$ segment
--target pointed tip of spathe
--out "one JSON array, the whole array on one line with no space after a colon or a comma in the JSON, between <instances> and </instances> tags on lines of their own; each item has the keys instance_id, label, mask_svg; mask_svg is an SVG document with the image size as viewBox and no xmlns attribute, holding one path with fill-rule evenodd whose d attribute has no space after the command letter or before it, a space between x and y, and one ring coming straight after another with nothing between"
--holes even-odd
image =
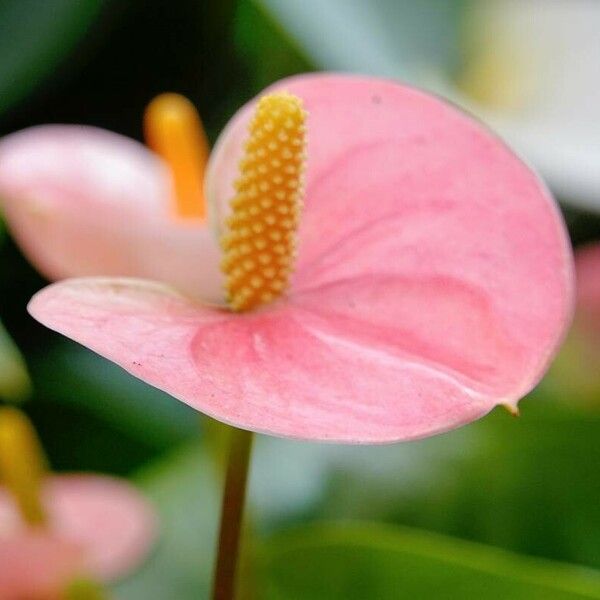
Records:
<instances>
[{"instance_id":1,"label":"pointed tip of spathe","mask_svg":"<svg viewBox=\"0 0 600 600\"><path fill-rule=\"evenodd\" d=\"M520 416L520 412L519 408L516 403L515 405L506 403L505 404L501 404L501 405L510 415L514 417L518 417Z\"/></svg>"}]
</instances>

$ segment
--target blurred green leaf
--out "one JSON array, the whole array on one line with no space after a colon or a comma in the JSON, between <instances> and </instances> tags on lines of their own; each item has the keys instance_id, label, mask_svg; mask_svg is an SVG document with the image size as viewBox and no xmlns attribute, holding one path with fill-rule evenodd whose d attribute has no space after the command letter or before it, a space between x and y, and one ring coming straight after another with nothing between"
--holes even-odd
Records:
<instances>
[{"instance_id":1,"label":"blurred green leaf","mask_svg":"<svg viewBox=\"0 0 600 600\"><path fill-rule=\"evenodd\" d=\"M31 357L30 363L34 381L40 381L38 387L45 400L74 406L90 412L131 436L159 449L165 449L196 434L198 427L198 413L179 401L131 376L122 369L79 345L65 340L60 340L54 345Z\"/></svg>"},{"instance_id":2,"label":"blurred green leaf","mask_svg":"<svg viewBox=\"0 0 600 600\"><path fill-rule=\"evenodd\" d=\"M208 597L216 545L217 526L220 518L221 479L213 452L218 444L208 439L218 432L213 428L203 442L193 442L164 457L143 470L137 480L140 486L157 508L161 524L162 538L155 553L141 571L114 587L117 600L170 600L174 598L184 600ZM264 436L258 436L251 472L251 481L248 513L252 521L252 529L268 529L283 520L312 497L314 491L298 489L307 479L295 476L308 465L296 452L301 443L278 440ZM309 469L316 466L315 459L320 446L312 445L313 451L309 453ZM249 538L246 532L245 544L248 549L248 542Z\"/></svg>"},{"instance_id":3,"label":"blurred green leaf","mask_svg":"<svg viewBox=\"0 0 600 600\"><path fill-rule=\"evenodd\" d=\"M24 360L16 346L0 321L0 397L8 401L21 401L27 398L31 392L31 383Z\"/></svg>"},{"instance_id":4,"label":"blurred green leaf","mask_svg":"<svg viewBox=\"0 0 600 600\"><path fill-rule=\"evenodd\" d=\"M0 5L0 112L3 112L31 90L35 85L52 74L53 70L87 32L89 26L98 14L105 0L54 0L50 1L28 0L1 0Z\"/></svg>"},{"instance_id":5,"label":"blurred green leaf","mask_svg":"<svg viewBox=\"0 0 600 600\"><path fill-rule=\"evenodd\" d=\"M213 422L203 442L193 442L169 454L143 470L137 479L140 486L154 503L158 511L163 534L158 549L141 571L115 587L117 600L165 600L207 597L211 581L218 523L220 516L221 479L214 453L219 445L214 439L223 426ZM302 445L314 450L308 454L309 462L297 453L300 443L258 436L251 471L249 510L254 526L265 529L283 520L313 498L314 490L298 488L307 482L307 478L295 476L306 467L313 471L316 466L317 452L323 447L307 444Z\"/></svg>"},{"instance_id":6,"label":"blurred green leaf","mask_svg":"<svg viewBox=\"0 0 600 600\"><path fill-rule=\"evenodd\" d=\"M409 0L380 0L373 2L356 0L253 0L256 4L264 9L285 29L304 54L319 68L329 70L351 71L387 77L398 77L411 80L429 70L432 64L447 69L453 69L460 58L456 39L464 0L423 0L416 2Z\"/></svg>"},{"instance_id":7,"label":"blurred green leaf","mask_svg":"<svg viewBox=\"0 0 600 600\"><path fill-rule=\"evenodd\" d=\"M266 545L264 574L267 584L265 595L259 597L274 600L364 599L433 598L440 600L503 599L520 600L570 600L600 597L600 573L573 566L525 557L484 546L411 529L364 524L347 524L335 526L318 525L281 535Z\"/></svg>"},{"instance_id":8,"label":"blurred green leaf","mask_svg":"<svg viewBox=\"0 0 600 600\"><path fill-rule=\"evenodd\" d=\"M213 465L199 443L190 446L169 456L143 471L138 479L138 483L158 510L162 535L158 548L142 570L127 580L115 586L115 600L181 600L207 598L209 594L219 512L220 490Z\"/></svg>"},{"instance_id":9,"label":"blurred green leaf","mask_svg":"<svg viewBox=\"0 0 600 600\"><path fill-rule=\"evenodd\" d=\"M397 598L399 592L414 597L457 598L513 598L555 600L582 598L600 598L600 580L596 574L582 569L519 556L495 549L419 531L392 527L350 524L337 527L311 527L306 530L278 536L265 544L264 554L259 554L260 573L266 584L256 598L310 599L327 598ZM167 599L176 598L182 600L206 597L209 592L219 512L220 487L214 464L200 443L194 443L144 470L137 481L157 507L161 519L162 538L155 553L141 571L113 588L117 600Z\"/></svg>"},{"instance_id":10,"label":"blurred green leaf","mask_svg":"<svg viewBox=\"0 0 600 600\"><path fill-rule=\"evenodd\" d=\"M361 459L338 464L325 501L319 512L329 517L379 518L473 540L519 552L600 568L600 468L600 414L584 410L566 409L539 392L521 404L522 416L515 419L502 410L464 428L441 436L388 448L366 448Z\"/></svg>"},{"instance_id":11,"label":"blurred green leaf","mask_svg":"<svg viewBox=\"0 0 600 600\"><path fill-rule=\"evenodd\" d=\"M65 592L64 593L64 600L108 600L108 597L105 593L103 587L95 581L85 578L79 578L69 583Z\"/></svg>"},{"instance_id":12,"label":"blurred green leaf","mask_svg":"<svg viewBox=\"0 0 600 600\"><path fill-rule=\"evenodd\" d=\"M284 478L307 482L300 472L315 461L334 474L337 501L324 507L329 514L379 515L531 553L569 557L573 561L593 563L598 554L598 524L596 456L600 449L593 450L600 423L538 401L537 410L533 402L518 421L501 411L479 423L431 440L379 448L350 448L296 443L259 437L250 488L262 487L259 494L251 494L253 515L259 516L262 531L284 521L276 508L283 500L268 497L287 493ZM448 540L428 533L401 530L399 549L381 561L392 564L387 575L380 574L379 549L365 551L360 544L345 550L346 538L324 549L318 545L328 538L320 532L305 542L319 547L303 547L288 556L286 545L268 546L268 578L274 598L352 598L347 589L363 590L356 597L394 598L375 586L367 593L359 581L378 581L389 590L410 588L413 597L475 598L491 585L496 598L586 598L587 578L577 579L575 567L561 567L456 540ZM154 598L197 598L208 593L214 548L220 488L213 463L197 442L146 470L139 481L158 507L165 536L155 556L142 571L116 588L119 599ZM307 581L321 581L313 570L329 564L328 551L341 562L327 571L332 586L314 597ZM414 586L435 585L449 593L445 596L420 588ZM359 540L380 543L378 535L360 533ZM303 556L312 556L308 564L299 562ZM326 595L333 589L340 589L339 596ZM310 573L306 582L299 573ZM311 478L322 479L320 470ZM566 440L573 435L579 443ZM519 592L510 588L519 583Z\"/></svg>"},{"instance_id":13,"label":"blurred green leaf","mask_svg":"<svg viewBox=\"0 0 600 600\"><path fill-rule=\"evenodd\" d=\"M307 56L286 32L260 4L251 0L240 0L236 14L235 27L234 33L237 47L249 72L252 83L252 93L257 93L278 79L295 74L313 70L314 67Z\"/></svg>"},{"instance_id":14,"label":"blurred green leaf","mask_svg":"<svg viewBox=\"0 0 600 600\"><path fill-rule=\"evenodd\" d=\"M490 419L481 423L479 444L454 472L455 478L440 493L434 504L425 502L423 497L413 500L426 507L416 519L419 525L432 527L517 551L600 567L600 472L600 414L578 413L553 408L549 403L540 400L528 407L522 417L510 424L510 420ZM397 516L404 518L400 509Z\"/></svg>"}]
</instances>

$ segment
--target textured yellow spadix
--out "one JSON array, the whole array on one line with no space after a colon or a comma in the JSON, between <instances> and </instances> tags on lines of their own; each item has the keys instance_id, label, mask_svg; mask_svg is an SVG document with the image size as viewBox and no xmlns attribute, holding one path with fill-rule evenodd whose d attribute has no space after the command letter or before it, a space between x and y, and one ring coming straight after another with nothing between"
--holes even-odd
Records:
<instances>
[{"instance_id":1,"label":"textured yellow spadix","mask_svg":"<svg viewBox=\"0 0 600 600\"><path fill-rule=\"evenodd\" d=\"M303 176L305 160L306 132L305 126L306 114L299 98L285 91L261 97L249 126L249 138L245 145L245 152L240 164L240 174L235 185L236 193L231 202L232 213L221 241L224 254L222 269L226 276L227 301L233 311L246 311L274 300L284 292L287 286L295 258L296 240L303 195Z\"/></svg>"},{"instance_id":2,"label":"textured yellow spadix","mask_svg":"<svg viewBox=\"0 0 600 600\"><path fill-rule=\"evenodd\" d=\"M18 409L7 407L0 409L0 480L6 487L12 495L24 521L33 526L39 526L45 524L46 516L41 500L41 488L46 469L46 463L42 449L33 427L25 415Z\"/></svg>"}]
</instances>

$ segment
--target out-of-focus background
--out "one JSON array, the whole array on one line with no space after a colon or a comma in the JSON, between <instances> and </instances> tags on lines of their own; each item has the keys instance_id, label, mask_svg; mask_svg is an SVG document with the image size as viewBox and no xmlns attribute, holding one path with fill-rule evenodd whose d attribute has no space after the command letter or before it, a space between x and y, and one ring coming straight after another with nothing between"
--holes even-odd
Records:
<instances>
[{"instance_id":1,"label":"out-of-focus background","mask_svg":"<svg viewBox=\"0 0 600 600\"><path fill-rule=\"evenodd\" d=\"M172 90L189 96L199 108L212 142L235 109L276 79L296 73L317 70L342 70L379 75L406 81L444 95L486 121L541 173L561 203L575 247L600 239L600 2L594 0L199 0L1 0L0 5L0 135L40 123L86 123L141 139L143 107L158 93ZM538 558L600 570L600 325L575 328L553 370L522 405L518 420L500 409L478 423L426 441L382 447L342 447L260 438L252 474L250 502L258 571L243 584L249 596L281 598L561 598L600 597L599 589L581 590L570 569ZM0 221L0 317L10 336L0 343L0 392L7 397L28 393L17 348L31 376L31 394L24 407L38 428L55 470L108 472L133 478L157 505L162 518L162 540L144 568L114 588L117 598L186 599L204 597L208 591L218 510L219 482L210 458L210 424L191 409L134 379L89 351L43 328L26 314L26 302L45 282L23 257ZM309 524L317 521L355 520L338 530Z\"/></svg>"}]
</instances>

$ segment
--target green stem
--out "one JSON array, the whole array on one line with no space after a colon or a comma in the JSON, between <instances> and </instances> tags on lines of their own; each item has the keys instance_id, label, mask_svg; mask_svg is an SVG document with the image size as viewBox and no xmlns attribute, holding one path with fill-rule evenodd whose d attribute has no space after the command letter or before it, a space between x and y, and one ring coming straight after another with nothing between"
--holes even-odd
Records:
<instances>
[{"instance_id":1,"label":"green stem","mask_svg":"<svg viewBox=\"0 0 600 600\"><path fill-rule=\"evenodd\" d=\"M230 435L228 460L222 504L221 518L217 559L215 569L212 599L217 600L231 600L235 599L236 581L240 552L240 541L251 451L253 438L253 433L233 427Z\"/></svg>"},{"instance_id":2,"label":"green stem","mask_svg":"<svg viewBox=\"0 0 600 600\"><path fill-rule=\"evenodd\" d=\"M234 428L226 424L203 415L202 418L202 427L205 445L206 445L219 485L223 484L225 477L231 434Z\"/></svg>"}]
</instances>

